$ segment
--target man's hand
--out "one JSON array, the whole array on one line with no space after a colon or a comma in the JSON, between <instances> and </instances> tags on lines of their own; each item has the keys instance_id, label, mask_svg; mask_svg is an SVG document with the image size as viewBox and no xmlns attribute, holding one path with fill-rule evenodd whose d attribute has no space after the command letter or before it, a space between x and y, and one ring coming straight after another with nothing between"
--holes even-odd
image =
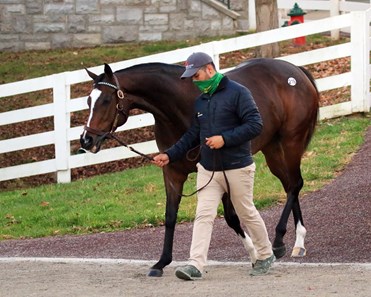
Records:
<instances>
[{"instance_id":1,"label":"man's hand","mask_svg":"<svg viewBox=\"0 0 371 297\"><path fill-rule=\"evenodd\" d=\"M162 167L163 167L169 163L169 156L165 153L161 153L157 155L156 155L151 162L157 166Z\"/></svg>"},{"instance_id":2,"label":"man's hand","mask_svg":"<svg viewBox=\"0 0 371 297\"><path fill-rule=\"evenodd\" d=\"M213 137L206 138L206 140L205 144L211 148L212 149L219 149L225 145L224 140L222 136L221 135L217 135L215 136L211 136Z\"/></svg>"}]
</instances>

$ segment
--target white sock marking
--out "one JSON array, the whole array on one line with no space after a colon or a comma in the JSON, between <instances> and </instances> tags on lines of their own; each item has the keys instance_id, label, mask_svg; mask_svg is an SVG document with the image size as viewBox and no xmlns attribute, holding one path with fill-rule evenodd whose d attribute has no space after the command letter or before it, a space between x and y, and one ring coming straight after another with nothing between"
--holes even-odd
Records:
<instances>
[{"instance_id":1,"label":"white sock marking","mask_svg":"<svg viewBox=\"0 0 371 297\"><path fill-rule=\"evenodd\" d=\"M256 252L256 250L251 239L248 234L247 235L245 231L245 237L246 238L240 237L243 244L250 257L251 263L255 263L257 259Z\"/></svg>"},{"instance_id":2,"label":"white sock marking","mask_svg":"<svg viewBox=\"0 0 371 297\"><path fill-rule=\"evenodd\" d=\"M295 247L304 248L304 240L307 232L304 226L299 221L296 227L296 236Z\"/></svg>"}]
</instances>

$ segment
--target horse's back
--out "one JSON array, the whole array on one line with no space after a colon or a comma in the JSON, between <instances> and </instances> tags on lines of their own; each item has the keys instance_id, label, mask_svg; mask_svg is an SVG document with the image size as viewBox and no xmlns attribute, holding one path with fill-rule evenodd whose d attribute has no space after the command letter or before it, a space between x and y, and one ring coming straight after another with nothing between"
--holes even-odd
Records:
<instances>
[{"instance_id":1,"label":"horse's back","mask_svg":"<svg viewBox=\"0 0 371 297\"><path fill-rule=\"evenodd\" d=\"M245 86L250 90L256 102L263 119L264 129L262 135L256 138L253 143L255 152L260 150L272 140L278 137L296 137L296 134L306 133L307 135L305 146L308 144L313 132L317 118L319 99L318 91L310 73L301 68L283 60L260 58L258 59L252 59L240 65L231 71L227 73L227 76Z\"/></svg>"},{"instance_id":2,"label":"horse's back","mask_svg":"<svg viewBox=\"0 0 371 297\"><path fill-rule=\"evenodd\" d=\"M227 74L230 78L248 87L249 88L258 104L263 100L270 100L276 104L289 104L293 105L312 104L318 106L318 93L313 79L308 71L283 60L264 58L253 59L241 64ZM271 96L268 98L260 98L260 94L269 95L283 95L281 96Z\"/></svg>"}]
</instances>

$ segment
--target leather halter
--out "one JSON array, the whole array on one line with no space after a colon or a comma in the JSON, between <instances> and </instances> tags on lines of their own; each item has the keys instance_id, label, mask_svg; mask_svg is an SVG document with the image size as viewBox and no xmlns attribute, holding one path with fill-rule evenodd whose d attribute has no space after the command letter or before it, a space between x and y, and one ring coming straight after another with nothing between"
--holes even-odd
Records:
<instances>
[{"instance_id":1,"label":"leather halter","mask_svg":"<svg viewBox=\"0 0 371 297\"><path fill-rule=\"evenodd\" d=\"M94 129L89 127L85 125L83 129L93 134L103 137L107 137L116 130L118 126L118 122L120 113L124 115L127 119L128 115L128 114L124 112L124 107L123 103L125 98L125 94L121 89L117 78L113 73L113 77L115 81L116 85L106 82L98 82L97 85L104 85L112 88L116 90L116 94L118 99L118 101L116 105L116 112L114 121L110 130L110 132L105 132Z\"/></svg>"},{"instance_id":2,"label":"leather halter","mask_svg":"<svg viewBox=\"0 0 371 297\"><path fill-rule=\"evenodd\" d=\"M128 114L124 112L124 107L123 103L125 98L125 93L121 90L117 77L113 74L116 85L106 82L98 82L97 85L105 85L114 89L117 91L117 95L118 101L116 105L116 112L115 119L112 126L110 131L108 132L101 131L91 128L86 125L84 126L84 130L91 133L96 135L103 140L103 139L107 138L114 139L122 145L126 147L133 152L151 161L154 159L152 157L138 151L124 142L115 135L113 134L118 126L118 122L119 114L123 114L128 119Z\"/></svg>"}]
</instances>

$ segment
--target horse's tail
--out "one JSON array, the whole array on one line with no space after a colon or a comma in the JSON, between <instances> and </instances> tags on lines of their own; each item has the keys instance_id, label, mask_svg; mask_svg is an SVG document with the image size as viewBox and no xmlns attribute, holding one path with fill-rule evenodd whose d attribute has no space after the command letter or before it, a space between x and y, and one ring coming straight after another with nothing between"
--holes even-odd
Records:
<instances>
[{"instance_id":1,"label":"horse's tail","mask_svg":"<svg viewBox=\"0 0 371 297\"><path fill-rule=\"evenodd\" d=\"M309 79L316 90L318 97L319 100L319 92L314 78L312 74L305 68L301 66L298 67L304 72L304 73L308 78Z\"/></svg>"},{"instance_id":2,"label":"horse's tail","mask_svg":"<svg viewBox=\"0 0 371 297\"><path fill-rule=\"evenodd\" d=\"M309 129L307 137L305 144L306 149L307 148L314 133L315 128L317 121L319 110L319 105L320 95L314 78L312 74L305 68L301 66L298 67L304 72L304 73L308 78L312 84L316 91L316 108L312 118L312 121L309 126Z\"/></svg>"}]
</instances>

